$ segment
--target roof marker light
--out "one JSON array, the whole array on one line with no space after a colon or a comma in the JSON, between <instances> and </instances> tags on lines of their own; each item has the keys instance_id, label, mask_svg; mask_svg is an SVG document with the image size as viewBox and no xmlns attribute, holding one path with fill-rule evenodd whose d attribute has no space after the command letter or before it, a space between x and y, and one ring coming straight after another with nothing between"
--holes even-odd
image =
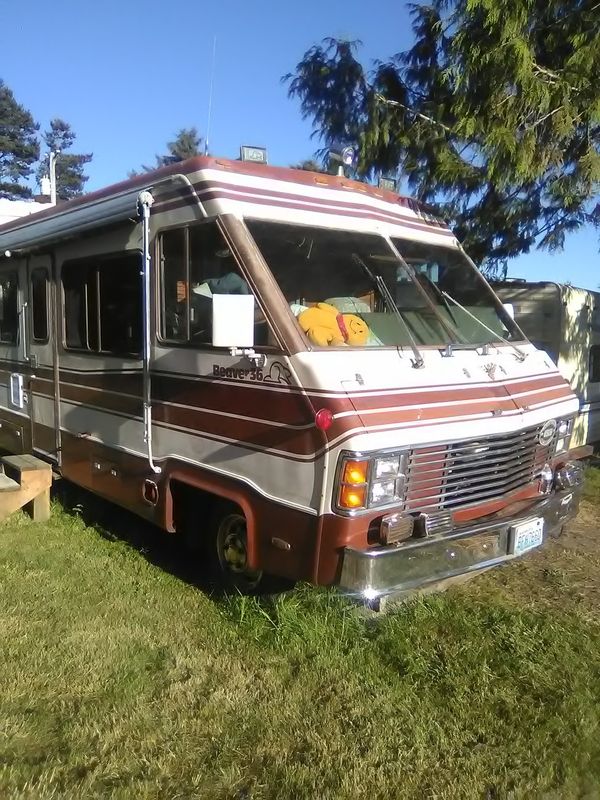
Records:
<instances>
[{"instance_id":1,"label":"roof marker light","mask_svg":"<svg viewBox=\"0 0 600 800\"><path fill-rule=\"evenodd\" d=\"M323 431L327 431L331 426L333 422L333 415L331 411L327 408L323 408L316 412L315 419L315 424L318 429Z\"/></svg>"}]
</instances>

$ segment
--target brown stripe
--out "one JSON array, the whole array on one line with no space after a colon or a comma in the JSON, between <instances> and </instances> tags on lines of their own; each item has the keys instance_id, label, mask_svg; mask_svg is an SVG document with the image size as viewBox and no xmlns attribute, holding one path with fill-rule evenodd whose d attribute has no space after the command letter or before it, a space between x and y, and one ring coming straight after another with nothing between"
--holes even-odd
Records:
<instances>
[{"instance_id":1,"label":"brown stripe","mask_svg":"<svg viewBox=\"0 0 600 800\"><path fill-rule=\"evenodd\" d=\"M323 450L322 434L313 427L299 431L291 426L310 425L314 421L304 397L283 394L268 398L269 392L235 390L226 385L214 384L208 393L209 384L203 384L204 393L184 382L181 388L187 391L176 395L179 403L185 400L189 406L202 402L210 402L211 408L204 406L185 408L160 400L155 405L153 411L155 421L206 434L214 438L224 438L263 449L272 448L296 455L312 455ZM349 401L328 401L322 405L337 413L345 412L346 416L336 418L326 434L327 441L331 442L358 428L365 431L383 427L414 423L436 424L455 417L485 416L494 413L515 411L518 407L512 399L506 396L501 398L489 397L485 403L469 403L456 406L450 401L445 406L386 409L382 408L361 417L355 413ZM103 392L71 384L61 384L61 395L64 400L75 402L100 410L138 418L142 416L142 399L112 392ZM527 398L527 403L550 402L572 396L569 388L565 385ZM48 399L53 398L52 383L39 381L36 388L40 394L46 388ZM290 406L284 407L283 398L295 404L293 422L289 419ZM284 427L270 426L267 421L280 422ZM243 415L240 400L246 401ZM220 414L210 413L217 405ZM404 401L407 396L401 396L395 399ZM217 397L212 391L218 387ZM246 419L239 416L258 417ZM262 399L260 406L255 404Z\"/></svg>"},{"instance_id":2,"label":"brown stripe","mask_svg":"<svg viewBox=\"0 0 600 800\"><path fill-rule=\"evenodd\" d=\"M351 394L350 399L358 412L373 409L383 409L391 407L407 405L426 405L432 403L446 402L450 404L457 401L478 400L496 400L509 399L516 395L525 392L554 387L562 389L568 389L567 385L562 378L549 377L540 381L530 381L513 386L508 386L504 384L492 384L480 387L458 387L450 386L445 389L418 389L413 392L405 392L381 396L369 397ZM529 402L529 398L522 398L516 397L515 402Z\"/></svg>"},{"instance_id":3,"label":"brown stripe","mask_svg":"<svg viewBox=\"0 0 600 800\"><path fill-rule=\"evenodd\" d=\"M213 437L237 441L243 446L249 445L255 448L280 450L286 453L298 455L312 455L324 445L322 433L315 427L300 431L287 427L275 427L252 421L238 418L234 416L220 416L207 413L201 410L186 409L160 404L153 407L153 421L162 422L182 428L209 434Z\"/></svg>"},{"instance_id":4,"label":"brown stripe","mask_svg":"<svg viewBox=\"0 0 600 800\"><path fill-rule=\"evenodd\" d=\"M211 410L219 411L226 414L246 416L291 425L300 425L309 424L314 421L314 413L308 398L296 392L286 390L279 391L253 387L234 383L225 383L210 379L200 382L161 375L154 378L152 382L153 396L160 402L176 403ZM339 401L334 404L336 410L353 410L349 401Z\"/></svg>"},{"instance_id":5,"label":"brown stripe","mask_svg":"<svg viewBox=\"0 0 600 800\"><path fill-rule=\"evenodd\" d=\"M453 401L449 399L447 405L428 407L423 405L412 409L395 409L391 411L385 408L372 410L369 414L364 413L367 409L361 409L365 416L360 418L365 424L367 420L376 419L376 425L382 425L398 422L444 419L448 417L460 417L497 412L508 412L530 407L540 403L550 402L560 399L566 399L573 396L569 388L565 386L538 394L534 394L525 398L517 399L510 397L485 397L481 398L484 402L473 403L463 402L459 405L454 405Z\"/></svg>"}]
</instances>

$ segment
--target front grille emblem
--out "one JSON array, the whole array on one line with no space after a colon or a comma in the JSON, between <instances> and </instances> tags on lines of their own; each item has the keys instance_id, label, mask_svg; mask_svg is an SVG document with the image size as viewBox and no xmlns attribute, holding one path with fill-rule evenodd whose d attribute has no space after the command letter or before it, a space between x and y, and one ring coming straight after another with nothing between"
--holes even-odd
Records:
<instances>
[{"instance_id":1,"label":"front grille emblem","mask_svg":"<svg viewBox=\"0 0 600 800\"><path fill-rule=\"evenodd\" d=\"M557 421L553 419L546 422L541 429L538 435L538 441L540 445L547 447L552 441L556 433L557 427Z\"/></svg>"},{"instance_id":2,"label":"front grille emblem","mask_svg":"<svg viewBox=\"0 0 600 800\"><path fill-rule=\"evenodd\" d=\"M493 363L487 363L483 368L486 373L490 379L490 380L494 381L495 379L496 372L498 368L497 364Z\"/></svg>"}]
</instances>

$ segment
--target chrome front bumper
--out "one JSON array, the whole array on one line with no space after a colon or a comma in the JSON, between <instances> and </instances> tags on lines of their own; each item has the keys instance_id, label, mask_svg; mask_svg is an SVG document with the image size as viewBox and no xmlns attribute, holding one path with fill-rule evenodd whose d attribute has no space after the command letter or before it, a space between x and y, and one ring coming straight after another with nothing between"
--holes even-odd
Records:
<instances>
[{"instance_id":1,"label":"chrome front bumper","mask_svg":"<svg viewBox=\"0 0 600 800\"><path fill-rule=\"evenodd\" d=\"M575 486L561 490L533 502L514 516L489 518L484 522L454 528L451 533L418 539L411 539L399 544L360 550L345 547L339 584L341 590L371 601L388 595L404 593L437 581L494 566L515 558L513 536L514 527L539 517L544 518L544 539L557 534L564 523L577 514L582 487L581 481Z\"/></svg>"}]
</instances>

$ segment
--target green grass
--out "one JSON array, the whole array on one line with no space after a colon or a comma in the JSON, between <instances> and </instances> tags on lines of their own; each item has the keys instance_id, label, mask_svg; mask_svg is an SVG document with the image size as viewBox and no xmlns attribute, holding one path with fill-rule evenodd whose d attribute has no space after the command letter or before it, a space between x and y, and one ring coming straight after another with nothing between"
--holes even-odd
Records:
<instances>
[{"instance_id":1,"label":"green grass","mask_svg":"<svg viewBox=\"0 0 600 800\"><path fill-rule=\"evenodd\" d=\"M600 579L597 555L552 541L542 555L487 575L456 590L412 602L376 619L367 617L334 593L303 587L274 599L212 598L194 583L197 571L167 537L87 496L69 493L47 525L36 525L20 514L0 525L0 798L199 798L249 800L305 798L453 798L545 798L596 798L600 796L600 611L585 582ZM92 517L103 525L85 524Z\"/></svg>"},{"instance_id":2,"label":"green grass","mask_svg":"<svg viewBox=\"0 0 600 800\"><path fill-rule=\"evenodd\" d=\"M584 491L585 498L591 501L600 502L600 468L596 467L589 467L586 471L586 481Z\"/></svg>"}]
</instances>

